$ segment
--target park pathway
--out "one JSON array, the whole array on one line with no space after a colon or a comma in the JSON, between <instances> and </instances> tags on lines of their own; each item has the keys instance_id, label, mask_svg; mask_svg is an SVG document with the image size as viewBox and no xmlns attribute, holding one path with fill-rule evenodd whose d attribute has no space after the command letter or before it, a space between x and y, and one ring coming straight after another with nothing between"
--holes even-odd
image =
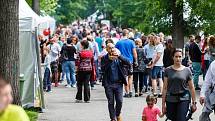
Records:
<instances>
[{"instance_id":1,"label":"park pathway","mask_svg":"<svg viewBox=\"0 0 215 121\"><path fill-rule=\"evenodd\" d=\"M75 103L75 99L76 89L74 88L67 88L62 85L61 86L57 88L53 87L53 92L49 93L45 93L45 99L46 107L45 112L40 114L39 117L38 121L110 121L109 118L107 106L107 101L105 96L103 87L100 85L96 85L96 90L92 90L91 93L91 102L89 103ZM142 110L144 105L146 105L145 100L146 95L141 96L143 97L124 98L123 109L122 108L123 121L141 121L141 116ZM198 121L198 118L201 112L202 107L198 102L198 108L197 112L193 115L194 120L191 121ZM158 99L158 105L161 109L161 99ZM213 121L215 121L215 117L212 113L211 117ZM158 120L160 121L165 121L165 118L161 119Z\"/></svg>"}]
</instances>

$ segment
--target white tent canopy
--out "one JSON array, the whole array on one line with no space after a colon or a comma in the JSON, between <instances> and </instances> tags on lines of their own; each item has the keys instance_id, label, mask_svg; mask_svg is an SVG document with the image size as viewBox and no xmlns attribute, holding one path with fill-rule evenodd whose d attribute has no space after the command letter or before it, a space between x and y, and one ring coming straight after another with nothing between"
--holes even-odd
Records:
<instances>
[{"instance_id":1,"label":"white tent canopy","mask_svg":"<svg viewBox=\"0 0 215 121\"><path fill-rule=\"evenodd\" d=\"M22 103L23 107L41 107L41 103L39 99L41 98L41 94L40 92L42 91L40 87L39 74L38 59L40 56L38 51L39 47L38 41L36 39L37 33L40 29L42 30L46 28L49 28L51 23L53 30L55 27L55 21L53 18L49 17L41 17L36 14L27 3L25 0L20 0L19 3L19 45L20 69L20 73L25 75L24 76L25 81L24 83L22 97ZM46 26L43 25L48 25Z\"/></svg>"},{"instance_id":2,"label":"white tent canopy","mask_svg":"<svg viewBox=\"0 0 215 121\"><path fill-rule=\"evenodd\" d=\"M43 30L49 28L50 28L51 32L52 35L55 29L56 23L55 25L56 21L56 20L48 15L47 16L41 17L41 19L38 27L39 29L39 34L42 34Z\"/></svg>"},{"instance_id":3,"label":"white tent canopy","mask_svg":"<svg viewBox=\"0 0 215 121\"><path fill-rule=\"evenodd\" d=\"M27 18L31 18L32 20L32 24L31 28L32 27L31 29L35 29L33 28L35 27L39 24L37 23L40 23L40 18L31 8L25 0L20 0L19 3L19 19ZM20 24L21 27L28 27L30 26L26 26L22 21Z\"/></svg>"}]
</instances>

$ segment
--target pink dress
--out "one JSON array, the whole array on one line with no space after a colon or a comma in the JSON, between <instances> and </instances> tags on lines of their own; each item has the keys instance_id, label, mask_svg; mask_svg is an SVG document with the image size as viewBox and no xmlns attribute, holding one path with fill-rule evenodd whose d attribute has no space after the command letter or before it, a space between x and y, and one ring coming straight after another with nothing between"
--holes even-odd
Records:
<instances>
[{"instance_id":1,"label":"pink dress","mask_svg":"<svg viewBox=\"0 0 215 121\"><path fill-rule=\"evenodd\" d=\"M142 116L145 116L146 117L146 121L158 121L157 116L157 114L158 116L161 112L159 108L155 106L151 108L150 109L147 105L147 107L144 107L143 111Z\"/></svg>"}]
</instances>

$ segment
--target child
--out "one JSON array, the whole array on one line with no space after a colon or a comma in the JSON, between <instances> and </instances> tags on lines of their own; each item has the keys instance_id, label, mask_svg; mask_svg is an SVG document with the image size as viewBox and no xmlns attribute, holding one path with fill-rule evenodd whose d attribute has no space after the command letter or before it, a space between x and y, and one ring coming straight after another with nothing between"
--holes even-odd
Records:
<instances>
[{"instance_id":1,"label":"child","mask_svg":"<svg viewBox=\"0 0 215 121\"><path fill-rule=\"evenodd\" d=\"M25 112L22 107L15 105L11 104L13 99L12 98L12 89L10 84L9 81L5 80L0 74L0 121L30 121L29 118Z\"/></svg>"},{"instance_id":2,"label":"child","mask_svg":"<svg viewBox=\"0 0 215 121\"><path fill-rule=\"evenodd\" d=\"M164 114L162 114L159 108L155 106L154 106L157 102L156 96L155 98L153 95L148 95L146 98L147 105L148 106L144 107L142 115L142 121L158 121L157 116L157 114L160 118L164 116Z\"/></svg>"},{"instance_id":3,"label":"child","mask_svg":"<svg viewBox=\"0 0 215 121\"><path fill-rule=\"evenodd\" d=\"M43 82L43 87L44 91L49 92L51 92L51 82L50 78L51 72L51 66L50 68L51 58L50 57L48 48L45 48L44 51L45 56L45 60L43 65L45 66L45 70Z\"/></svg>"}]
</instances>

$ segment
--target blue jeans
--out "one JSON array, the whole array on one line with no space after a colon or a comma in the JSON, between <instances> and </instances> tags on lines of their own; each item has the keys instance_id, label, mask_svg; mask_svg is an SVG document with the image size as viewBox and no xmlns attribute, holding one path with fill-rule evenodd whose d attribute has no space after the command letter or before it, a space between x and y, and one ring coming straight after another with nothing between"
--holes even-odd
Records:
<instances>
[{"instance_id":1,"label":"blue jeans","mask_svg":"<svg viewBox=\"0 0 215 121\"><path fill-rule=\"evenodd\" d=\"M46 90L51 91L51 86L50 73L51 73L49 69L47 67L45 70L43 82L43 89Z\"/></svg>"},{"instance_id":2,"label":"blue jeans","mask_svg":"<svg viewBox=\"0 0 215 121\"><path fill-rule=\"evenodd\" d=\"M75 70L75 61L65 61L65 63L64 61L62 65L63 67L63 71L64 71L66 75L67 83L69 85L74 85L76 83Z\"/></svg>"},{"instance_id":3,"label":"blue jeans","mask_svg":"<svg viewBox=\"0 0 215 121\"><path fill-rule=\"evenodd\" d=\"M105 87L105 93L108 100L108 106L110 118L111 120L115 120L117 116L118 117L120 115L122 107L123 99L123 85L118 83L113 83L115 84L111 84ZM116 106L114 106L115 104L114 102L116 101Z\"/></svg>"},{"instance_id":4,"label":"blue jeans","mask_svg":"<svg viewBox=\"0 0 215 121\"><path fill-rule=\"evenodd\" d=\"M199 76L201 73L201 62L192 62L193 73L194 75L193 76L194 86L197 87L198 87L199 77Z\"/></svg>"},{"instance_id":5,"label":"blue jeans","mask_svg":"<svg viewBox=\"0 0 215 121\"><path fill-rule=\"evenodd\" d=\"M97 81L100 77L99 68L99 61L97 60L94 61L95 64L96 76Z\"/></svg>"}]
</instances>

